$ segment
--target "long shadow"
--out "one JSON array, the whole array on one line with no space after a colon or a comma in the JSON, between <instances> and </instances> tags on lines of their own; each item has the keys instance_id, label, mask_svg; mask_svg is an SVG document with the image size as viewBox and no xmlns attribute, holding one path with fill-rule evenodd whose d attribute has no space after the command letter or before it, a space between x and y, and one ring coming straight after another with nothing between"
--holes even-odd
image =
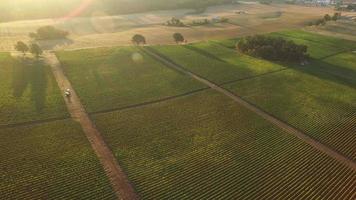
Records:
<instances>
[{"instance_id":1,"label":"long shadow","mask_svg":"<svg viewBox=\"0 0 356 200\"><path fill-rule=\"evenodd\" d=\"M206 57L215 59L216 60L220 62L222 62L230 65L231 64L222 59L208 52L203 50L190 45L184 45L183 47L189 50L195 51L197 53Z\"/></svg>"},{"instance_id":2,"label":"long shadow","mask_svg":"<svg viewBox=\"0 0 356 200\"><path fill-rule=\"evenodd\" d=\"M47 91L48 84L48 80L46 68L45 64L41 60L24 59L15 61L13 74L13 96L17 98L21 98L28 86L30 90L30 97L33 102L37 112L41 113L44 107L45 107Z\"/></svg>"},{"instance_id":3,"label":"long shadow","mask_svg":"<svg viewBox=\"0 0 356 200\"><path fill-rule=\"evenodd\" d=\"M29 77L30 82L31 94L31 98L33 101L35 105L36 111L41 112L45 106L47 93L47 89L48 83L46 67L42 62L43 61L35 60L37 61L33 61L29 74L30 78Z\"/></svg>"},{"instance_id":4,"label":"long shadow","mask_svg":"<svg viewBox=\"0 0 356 200\"><path fill-rule=\"evenodd\" d=\"M21 60L14 60L13 64L12 83L13 92L13 96L17 98L21 98L22 97L24 92L28 86L29 80L27 69L26 65L21 64L26 61L25 60L19 61Z\"/></svg>"},{"instance_id":5,"label":"long shadow","mask_svg":"<svg viewBox=\"0 0 356 200\"><path fill-rule=\"evenodd\" d=\"M352 88L356 88L356 72L350 69L340 67L340 66L330 64L323 61L322 60L312 59L309 64L305 66L301 66L297 64L284 64L283 66L297 70L303 73L305 73L319 78L325 80L344 85Z\"/></svg>"},{"instance_id":6,"label":"long shadow","mask_svg":"<svg viewBox=\"0 0 356 200\"><path fill-rule=\"evenodd\" d=\"M341 53L348 51L349 50L343 50L345 51L338 52L324 57L320 59L312 58L311 57L310 64L306 66L301 66L298 64L292 63L287 63L273 62L275 63L283 66L287 68L291 68L317 77L321 79L322 79L345 85L354 88L356 88L356 72L350 69L340 67L340 66L330 64L323 61L323 59L340 54ZM215 43L221 46L225 47L225 46L218 43Z\"/></svg>"}]
</instances>

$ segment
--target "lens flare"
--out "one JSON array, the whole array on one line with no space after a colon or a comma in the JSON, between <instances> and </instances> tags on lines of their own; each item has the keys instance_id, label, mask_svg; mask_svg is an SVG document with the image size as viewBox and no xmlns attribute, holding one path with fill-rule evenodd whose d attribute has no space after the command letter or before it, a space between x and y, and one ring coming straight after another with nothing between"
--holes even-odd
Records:
<instances>
[{"instance_id":1,"label":"lens flare","mask_svg":"<svg viewBox=\"0 0 356 200\"><path fill-rule=\"evenodd\" d=\"M87 8L96 0L83 0L78 7L77 7L66 15L59 19L61 21L65 21L73 18L76 17L80 16L83 12L87 10Z\"/></svg>"},{"instance_id":2,"label":"lens flare","mask_svg":"<svg viewBox=\"0 0 356 200\"><path fill-rule=\"evenodd\" d=\"M136 63L142 63L143 61L143 56L139 53L136 52L132 54L132 60Z\"/></svg>"}]
</instances>

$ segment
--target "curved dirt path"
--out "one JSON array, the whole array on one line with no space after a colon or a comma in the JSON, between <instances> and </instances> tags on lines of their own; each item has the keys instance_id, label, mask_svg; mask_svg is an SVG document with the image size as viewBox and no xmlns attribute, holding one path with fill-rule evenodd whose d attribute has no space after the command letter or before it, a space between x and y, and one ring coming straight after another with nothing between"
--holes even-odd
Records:
<instances>
[{"instance_id":1,"label":"curved dirt path","mask_svg":"<svg viewBox=\"0 0 356 200\"><path fill-rule=\"evenodd\" d=\"M240 97L233 93L202 77L192 72L187 70L183 67L173 62L156 52L152 49L143 47L142 50L154 58L167 66L183 73L189 76L206 85L220 93L223 94L246 108L251 111L255 113L269 122L277 126L283 130L297 137L309 145L335 159L344 164L355 171L356 171L356 163L350 159L341 154L327 146L312 138L306 134L290 125L280 120L268 113L264 111L252 104L244 100Z\"/></svg>"},{"instance_id":2,"label":"curved dirt path","mask_svg":"<svg viewBox=\"0 0 356 200\"><path fill-rule=\"evenodd\" d=\"M106 144L102 137L100 133L92 122L71 85L71 84L63 72L59 62L55 54L48 52L44 54L46 62L50 65L55 78L61 91L64 91L67 89L71 89L71 98L66 98L62 92L63 97L65 100L68 110L72 117L75 121L79 122L84 132L102 165L111 183L112 187L117 195L118 199L128 200L132 200L139 199L138 195L135 193L134 189L128 180L127 176L117 162L114 156L111 151Z\"/></svg>"}]
</instances>

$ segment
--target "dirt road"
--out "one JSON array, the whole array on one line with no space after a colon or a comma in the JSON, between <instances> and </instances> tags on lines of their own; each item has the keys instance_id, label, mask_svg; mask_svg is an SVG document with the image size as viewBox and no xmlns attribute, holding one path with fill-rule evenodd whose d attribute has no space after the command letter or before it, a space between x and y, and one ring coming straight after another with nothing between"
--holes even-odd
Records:
<instances>
[{"instance_id":1,"label":"dirt road","mask_svg":"<svg viewBox=\"0 0 356 200\"><path fill-rule=\"evenodd\" d=\"M63 72L59 62L55 54L48 52L44 54L46 62L50 63L51 68L59 87L63 91L67 89L71 89L71 97L69 98L66 97L63 92L63 98L64 98L69 112L74 120L80 123L84 132L101 163L107 175L111 182L113 188L119 199L132 200L139 199L128 179L126 175L120 167L111 151L106 144L102 137L100 133L92 122L81 103L79 98L72 87L71 84Z\"/></svg>"}]
</instances>

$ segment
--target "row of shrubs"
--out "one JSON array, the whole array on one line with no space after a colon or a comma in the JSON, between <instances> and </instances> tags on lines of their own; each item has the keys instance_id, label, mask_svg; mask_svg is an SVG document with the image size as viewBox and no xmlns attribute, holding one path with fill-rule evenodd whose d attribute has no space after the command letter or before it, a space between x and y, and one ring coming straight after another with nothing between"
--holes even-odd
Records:
<instances>
[{"instance_id":1,"label":"row of shrubs","mask_svg":"<svg viewBox=\"0 0 356 200\"><path fill-rule=\"evenodd\" d=\"M197 20L193 20L191 24L189 25L194 26L198 26L211 24L218 23L226 23L230 20L228 18L224 18L218 18L210 20L209 19ZM181 21L181 20L174 17L173 18L167 21L165 25L170 26L179 27L183 27L188 26Z\"/></svg>"},{"instance_id":2,"label":"row of shrubs","mask_svg":"<svg viewBox=\"0 0 356 200\"><path fill-rule=\"evenodd\" d=\"M311 26L316 25L316 26L320 25L324 25L329 21L336 21L341 17L341 13L335 13L333 14L335 15L331 16L328 14L327 14L321 19L319 19L313 22L309 22L308 25L309 26Z\"/></svg>"}]
</instances>

